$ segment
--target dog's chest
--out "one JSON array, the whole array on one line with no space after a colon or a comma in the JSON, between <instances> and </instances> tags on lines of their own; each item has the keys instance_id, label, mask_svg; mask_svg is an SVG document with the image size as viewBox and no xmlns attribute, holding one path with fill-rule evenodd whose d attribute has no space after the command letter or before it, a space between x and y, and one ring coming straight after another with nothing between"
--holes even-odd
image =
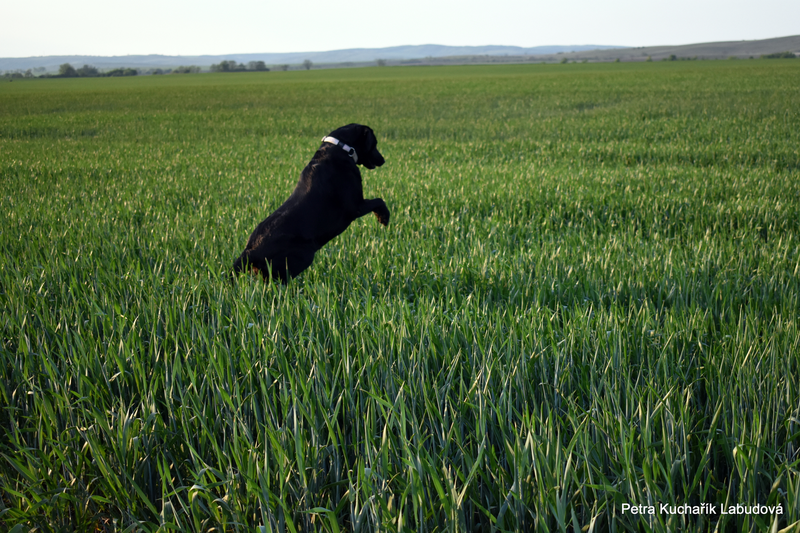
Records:
<instances>
[{"instance_id":1,"label":"dog's chest","mask_svg":"<svg viewBox=\"0 0 800 533\"><path fill-rule=\"evenodd\" d=\"M298 187L298 191L315 196L331 196L336 197L344 195L348 196L352 194L360 195L362 190L362 182L359 170L348 165L344 165L340 162L326 161L310 163L303 172Z\"/></svg>"}]
</instances>

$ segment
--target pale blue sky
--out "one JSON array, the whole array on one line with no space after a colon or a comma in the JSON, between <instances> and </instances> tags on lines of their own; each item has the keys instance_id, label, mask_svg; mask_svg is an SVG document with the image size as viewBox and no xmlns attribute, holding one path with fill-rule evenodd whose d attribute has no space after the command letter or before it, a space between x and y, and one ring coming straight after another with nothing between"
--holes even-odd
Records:
<instances>
[{"instance_id":1,"label":"pale blue sky","mask_svg":"<svg viewBox=\"0 0 800 533\"><path fill-rule=\"evenodd\" d=\"M372 48L413 44L538 46L591 44L639 46L769 38L800 34L800 0L675 0L671 1L611 0L522 1L518 0L471 1L407 0L403 2L382 2L378 0L229 0L224 2L204 0L23 0L0 0L0 57L21 57L45 55L108 55L153 54L182 55L320 51L350 48Z\"/></svg>"}]
</instances>

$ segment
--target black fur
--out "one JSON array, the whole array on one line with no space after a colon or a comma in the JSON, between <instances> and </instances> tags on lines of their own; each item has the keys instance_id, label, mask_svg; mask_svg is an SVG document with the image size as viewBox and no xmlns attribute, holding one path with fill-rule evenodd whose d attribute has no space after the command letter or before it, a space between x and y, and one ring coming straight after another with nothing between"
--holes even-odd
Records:
<instances>
[{"instance_id":1,"label":"black fur","mask_svg":"<svg viewBox=\"0 0 800 533\"><path fill-rule=\"evenodd\" d=\"M364 200L361 175L356 164L372 169L384 164L384 159L377 149L377 138L368 126L350 124L331 132L330 136L354 148L358 159L357 164L341 146L324 142L303 171L292 195L273 213L256 227L243 252L233 265L234 274L250 269L259 271L266 280L271 276L285 283L290 277L295 277L311 265L316 252L329 241L339 235L356 219L370 212L374 212L380 223L385 226L389 224L390 213L384 201L379 198Z\"/></svg>"}]
</instances>

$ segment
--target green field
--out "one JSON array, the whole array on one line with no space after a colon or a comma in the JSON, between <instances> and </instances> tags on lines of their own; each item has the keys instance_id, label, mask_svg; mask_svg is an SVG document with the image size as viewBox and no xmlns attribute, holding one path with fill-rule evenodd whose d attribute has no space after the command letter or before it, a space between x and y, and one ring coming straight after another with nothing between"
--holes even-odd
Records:
<instances>
[{"instance_id":1,"label":"green field","mask_svg":"<svg viewBox=\"0 0 800 533\"><path fill-rule=\"evenodd\" d=\"M0 87L0 531L26 531L326 531L584 531L800 531L800 61L745 61L397 68L18 81ZM373 171L362 170L365 197L383 197L393 215L388 229L366 216L320 251L310 269L284 287L246 276L229 284L229 269L256 225L287 198L323 135L351 121L372 126L387 164ZM715 505L713 513L669 512L669 507ZM654 513L634 514L628 506L654 506Z\"/></svg>"}]
</instances>

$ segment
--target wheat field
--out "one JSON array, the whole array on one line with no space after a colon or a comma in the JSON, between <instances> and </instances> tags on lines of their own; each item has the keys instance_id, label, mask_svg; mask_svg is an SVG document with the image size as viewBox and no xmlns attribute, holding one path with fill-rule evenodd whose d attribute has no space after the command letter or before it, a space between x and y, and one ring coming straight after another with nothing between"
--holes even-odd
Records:
<instances>
[{"instance_id":1,"label":"wheat field","mask_svg":"<svg viewBox=\"0 0 800 533\"><path fill-rule=\"evenodd\" d=\"M800 531L800 65L790 60L354 69L25 81L0 84L0 529L16 532L119 531L429 532L482 531ZM229 268L255 226L287 198L323 135L350 121L372 126L387 164L363 175L365 197L383 197L393 215L388 229L366 216L319 252L312 267L286 285L266 284L254 276L228 282Z\"/></svg>"}]
</instances>

